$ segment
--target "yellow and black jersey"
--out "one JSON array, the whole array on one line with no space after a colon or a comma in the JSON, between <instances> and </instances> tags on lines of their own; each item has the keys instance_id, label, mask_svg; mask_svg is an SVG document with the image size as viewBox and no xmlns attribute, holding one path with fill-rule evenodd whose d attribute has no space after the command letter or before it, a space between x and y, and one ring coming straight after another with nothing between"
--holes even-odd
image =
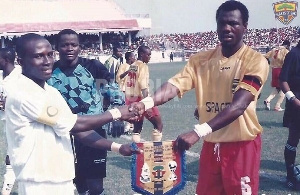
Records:
<instances>
[{"instance_id":1,"label":"yellow and black jersey","mask_svg":"<svg viewBox=\"0 0 300 195\"><path fill-rule=\"evenodd\" d=\"M257 98L267 78L269 67L266 59L259 53L244 44L235 54L228 58L223 56L221 50L221 46L219 46L215 49L206 51L202 51L192 56L191 57L185 67L177 74L168 81L180 90L179 97L182 97L184 93L194 88L195 88L196 100L198 105L201 123L207 122L213 118L224 109L231 104L235 92L241 88L247 90L253 94L255 98L240 117L230 124L221 129L210 134L205 137L206 141L217 143L218 142L231 142L247 140L253 140L258 134L262 132L262 128L257 120L256 109Z\"/></svg>"}]
</instances>

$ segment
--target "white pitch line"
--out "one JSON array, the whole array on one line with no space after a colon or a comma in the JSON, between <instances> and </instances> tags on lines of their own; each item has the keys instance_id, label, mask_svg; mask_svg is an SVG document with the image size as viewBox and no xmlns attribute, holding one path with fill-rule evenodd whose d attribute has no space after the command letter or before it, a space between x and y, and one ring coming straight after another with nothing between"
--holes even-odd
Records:
<instances>
[{"instance_id":1,"label":"white pitch line","mask_svg":"<svg viewBox=\"0 0 300 195\"><path fill-rule=\"evenodd\" d=\"M278 181L282 182L286 182L284 181L286 180L284 176L277 175L265 172L265 171L260 170L260 172L259 172L261 177L264 177L269 179ZM191 157L198 158L201 156L197 153L190 151L186 151L186 155ZM125 138L124 139L132 141L131 140L131 136L125 135L121 135L121 138ZM140 140L143 142L146 140L142 139Z\"/></svg>"}]
</instances>

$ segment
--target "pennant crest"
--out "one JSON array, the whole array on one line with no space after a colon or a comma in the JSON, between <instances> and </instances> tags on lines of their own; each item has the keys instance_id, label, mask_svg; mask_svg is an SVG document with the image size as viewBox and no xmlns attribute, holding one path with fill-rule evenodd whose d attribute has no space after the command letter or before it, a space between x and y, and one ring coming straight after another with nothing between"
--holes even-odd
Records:
<instances>
[{"instance_id":1,"label":"pennant crest","mask_svg":"<svg viewBox=\"0 0 300 195\"><path fill-rule=\"evenodd\" d=\"M132 147L136 148L137 147L143 150L143 154L137 154L132 156L131 176L132 184L132 189L136 192L140 193L144 195L173 195L177 193L184 188L186 181L186 170L185 153L175 152L174 147L174 141L165 141L163 142L149 142L133 143Z\"/></svg>"},{"instance_id":2,"label":"pennant crest","mask_svg":"<svg viewBox=\"0 0 300 195\"><path fill-rule=\"evenodd\" d=\"M273 9L275 16L275 18L279 20L279 21L285 25L291 24L290 23L297 15L298 2L294 1L290 1L284 0L286 1L282 1L274 3L273 4Z\"/></svg>"}]
</instances>

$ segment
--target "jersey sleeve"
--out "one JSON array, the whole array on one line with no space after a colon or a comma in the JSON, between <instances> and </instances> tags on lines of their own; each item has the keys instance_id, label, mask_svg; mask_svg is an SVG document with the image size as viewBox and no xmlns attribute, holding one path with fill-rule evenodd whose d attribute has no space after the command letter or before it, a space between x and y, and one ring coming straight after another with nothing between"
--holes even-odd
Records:
<instances>
[{"instance_id":1,"label":"jersey sleeve","mask_svg":"<svg viewBox=\"0 0 300 195\"><path fill-rule=\"evenodd\" d=\"M174 76L168 80L169 83L173 85L179 89L179 93L178 96L181 97L185 94L184 93L194 88L195 87L194 85L193 78L195 78L195 73L194 69L192 65L193 64L192 59L190 59L183 69Z\"/></svg>"},{"instance_id":2,"label":"jersey sleeve","mask_svg":"<svg viewBox=\"0 0 300 195\"><path fill-rule=\"evenodd\" d=\"M273 50L270 51L264 55L264 57L269 59L271 56L273 52Z\"/></svg>"},{"instance_id":3,"label":"jersey sleeve","mask_svg":"<svg viewBox=\"0 0 300 195\"><path fill-rule=\"evenodd\" d=\"M140 88L140 89L144 90L143 89L149 88L149 70L147 65L144 65L140 67L139 72L138 81Z\"/></svg>"},{"instance_id":4,"label":"jersey sleeve","mask_svg":"<svg viewBox=\"0 0 300 195\"><path fill-rule=\"evenodd\" d=\"M72 129L75 124L77 120L77 115L72 113L69 107L63 98L58 91L53 93L46 98L33 101L26 98L21 100L20 109L21 112L28 117L41 123L52 127L55 133L59 136L65 136Z\"/></svg>"},{"instance_id":5,"label":"jersey sleeve","mask_svg":"<svg viewBox=\"0 0 300 195\"><path fill-rule=\"evenodd\" d=\"M108 83L110 80L110 73L106 67L106 66L103 65L100 61L96 60L91 60L92 64L92 66L90 67L95 68L95 69L91 71L95 78L96 79L105 79Z\"/></svg>"},{"instance_id":6,"label":"jersey sleeve","mask_svg":"<svg viewBox=\"0 0 300 195\"><path fill-rule=\"evenodd\" d=\"M120 82L124 83L124 78L122 79L121 80L120 75L124 73L126 70L126 64L121 64L117 73L116 80L119 85L122 83Z\"/></svg>"},{"instance_id":7,"label":"jersey sleeve","mask_svg":"<svg viewBox=\"0 0 300 195\"><path fill-rule=\"evenodd\" d=\"M266 81L268 76L269 68L267 61L262 55L257 53L250 58L246 61L246 59L244 63L246 63L245 68L240 81L235 91L236 91L241 88L249 91L255 96L257 96L261 90L262 87Z\"/></svg>"}]
</instances>

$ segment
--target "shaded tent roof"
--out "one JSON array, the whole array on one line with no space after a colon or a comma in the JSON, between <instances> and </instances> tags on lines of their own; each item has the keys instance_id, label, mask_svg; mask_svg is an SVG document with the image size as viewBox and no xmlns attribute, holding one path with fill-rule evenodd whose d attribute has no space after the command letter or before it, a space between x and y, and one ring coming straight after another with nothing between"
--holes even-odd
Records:
<instances>
[{"instance_id":1,"label":"shaded tent roof","mask_svg":"<svg viewBox=\"0 0 300 195\"><path fill-rule=\"evenodd\" d=\"M139 28L136 19L126 18L124 11L119 8L112 0L1 0L0 13L0 35L5 36L16 35L23 34L27 32L35 32L43 34L48 34L55 33L65 28L70 28L80 32L89 32L93 33L100 32L126 30L138 30Z\"/></svg>"}]
</instances>

